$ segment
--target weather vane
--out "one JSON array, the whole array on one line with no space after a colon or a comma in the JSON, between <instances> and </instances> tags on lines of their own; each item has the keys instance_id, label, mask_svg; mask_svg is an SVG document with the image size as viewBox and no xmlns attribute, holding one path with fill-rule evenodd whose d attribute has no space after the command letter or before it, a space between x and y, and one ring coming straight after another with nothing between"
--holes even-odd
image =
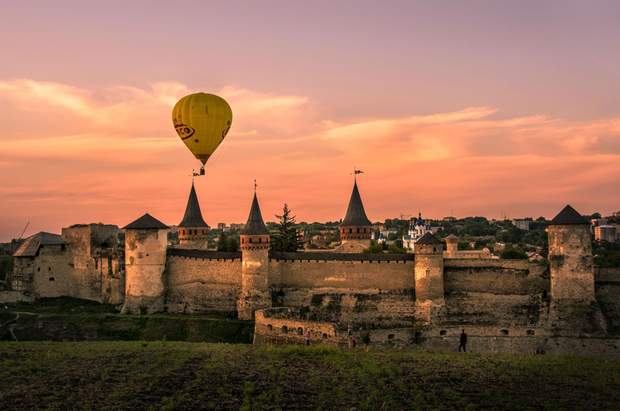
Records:
<instances>
[{"instance_id":1,"label":"weather vane","mask_svg":"<svg viewBox=\"0 0 620 411\"><path fill-rule=\"evenodd\" d=\"M354 175L354 179L356 182L356 178L358 174L360 174L365 173L362 170L358 169L355 167L354 166L354 170L352 174Z\"/></svg>"},{"instance_id":2,"label":"weather vane","mask_svg":"<svg viewBox=\"0 0 620 411\"><path fill-rule=\"evenodd\" d=\"M254 179L254 191L256 194L257 184L256 179Z\"/></svg>"}]
</instances>

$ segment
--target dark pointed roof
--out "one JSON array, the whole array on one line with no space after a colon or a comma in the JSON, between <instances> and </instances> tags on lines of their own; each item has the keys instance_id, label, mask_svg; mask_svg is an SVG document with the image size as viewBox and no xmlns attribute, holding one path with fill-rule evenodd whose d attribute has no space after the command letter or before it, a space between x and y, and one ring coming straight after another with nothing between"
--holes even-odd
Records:
<instances>
[{"instance_id":1,"label":"dark pointed roof","mask_svg":"<svg viewBox=\"0 0 620 411\"><path fill-rule=\"evenodd\" d=\"M430 232L426 232L426 233L414 243L417 245L419 244L424 245L433 245L442 244L442 242L434 235Z\"/></svg>"},{"instance_id":2,"label":"dark pointed roof","mask_svg":"<svg viewBox=\"0 0 620 411\"><path fill-rule=\"evenodd\" d=\"M146 212L145 214L136 220L124 227L124 229L165 229L170 228Z\"/></svg>"},{"instance_id":3,"label":"dark pointed roof","mask_svg":"<svg viewBox=\"0 0 620 411\"><path fill-rule=\"evenodd\" d=\"M201 211L196 192L194 187L194 183L192 181L192 186L190 192L184 216L181 222L178 226L181 227L193 228L196 227L208 227L202 216Z\"/></svg>"},{"instance_id":4,"label":"dark pointed roof","mask_svg":"<svg viewBox=\"0 0 620 411\"><path fill-rule=\"evenodd\" d=\"M367 218L358 188L356 182L355 182L345 217L340 226L368 226L373 225L368 218Z\"/></svg>"},{"instance_id":5,"label":"dark pointed roof","mask_svg":"<svg viewBox=\"0 0 620 411\"><path fill-rule=\"evenodd\" d=\"M248 235L261 235L268 234L268 231L263 220L259 204L257 198L256 193L254 193L254 197L252 203L248 219L244 228L241 232L241 234Z\"/></svg>"},{"instance_id":6,"label":"dark pointed roof","mask_svg":"<svg viewBox=\"0 0 620 411\"><path fill-rule=\"evenodd\" d=\"M586 218L582 216L570 205L566 205L551 221L548 225L589 225L590 223Z\"/></svg>"}]
</instances>

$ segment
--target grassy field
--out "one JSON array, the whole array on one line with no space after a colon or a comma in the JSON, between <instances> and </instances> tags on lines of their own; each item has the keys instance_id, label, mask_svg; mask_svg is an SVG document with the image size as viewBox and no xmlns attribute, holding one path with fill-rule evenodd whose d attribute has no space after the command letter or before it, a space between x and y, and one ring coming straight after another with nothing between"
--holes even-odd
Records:
<instances>
[{"instance_id":1,"label":"grassy field","mask_svg":"<svg viewBox=\"0 0 620 411\"><path fill-rule=\"evenodd\" d=\"M467 354L432 354L420 351L351 351L319 346L256 347L249 345L238 345L168 342L80 342L74 343L30 342L24 343L2 342L0 346L0 403L3 409L200 409L366 409L370 410L429 409L620 409L620 362L545 356L499 356Z\"/></svg>"},{"instance_id":2,"label":"grassy field","mask_svg":"<svg viewBox=\"0 0 620 411\"><path fill-rule=\"evenodd\" d=\"M197 315L169 314L160 314L144 316L120 315L114 306L69 298L55 298L53 299L43 299L34 304L21 303L17 304L8 304L6 308L0 306L0 324L14 319L19 312L19 319L13 331L19 341L48 340L55 341L108 340L155 340L205 342L252 343L254 322L237 320L221 313L213 313ZM9 338L0 325L0 340Z\"/></svg>"}]
</instances>

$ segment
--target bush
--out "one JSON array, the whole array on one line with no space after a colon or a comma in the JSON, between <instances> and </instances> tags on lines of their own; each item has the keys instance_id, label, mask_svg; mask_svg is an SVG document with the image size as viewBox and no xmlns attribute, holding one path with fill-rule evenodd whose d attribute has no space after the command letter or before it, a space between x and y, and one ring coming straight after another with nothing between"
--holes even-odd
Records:
<instances>
[{"instance_id":1,"label":"bush","mask_svg":"<svg viewBox=\"0 0 620 411\"><path fill-rule=\"evenodd\" d=\"M527 259L527 255L526 254L522 249L515 247L508 247L501 253L500 257L503 259Z\"/></svg>"}]
</instances>

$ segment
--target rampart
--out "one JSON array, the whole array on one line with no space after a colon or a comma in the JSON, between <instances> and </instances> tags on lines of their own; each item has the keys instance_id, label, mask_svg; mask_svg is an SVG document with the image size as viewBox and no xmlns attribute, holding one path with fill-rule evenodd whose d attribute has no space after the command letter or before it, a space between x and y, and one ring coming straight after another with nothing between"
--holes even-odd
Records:
<instances>
[{"instance_id":1,"label":"rampart","mask_svg":"<svg viewBox=\"0 0 620 411\"><path fill-rule=\"evenodd\" d=\"M595 286L596 298L607 321L608 331L614 334L620 334L620 268L595 268Z\"/></svg>"},{"instance_id":2,"label":"rampart","mask_svg":"<svg viewBox=\"0 0 620 411\"><path fill-rule=\"evenodd\" d=\"M269 273L274 295L274 306L299 307L310 307L315 318L321 321L377 323L382 322L393 324L412 321L414 312L413 254L360 254L316 253L270 253Z\"/></svg>"},{"instance_id":3,"label":"rampart","mask_svg":"<svg viewBox=\"0 0 620 411\"><path fill-rule=\"evenodd\" d=\"M200 250L192 250L169 248L167 252L167 259L165 277L167 282L166 307L169 312L184 313L199 313L211 311L229 312L233 314L236 310L236 302L241 289L241 253L230 253Z\"/></svg>"},{"instance_id":4,"label":"rampart","mask_svg":"<svg viewBox=\"0 0 620 411\"><path fill-rule=\"evenodd\" d=\"M546 264L533 263L524 260L475 259L446 259L444 263L444 275L446 302L446 310L440 320L441 325L470 325L516 327L539 326L545 321L549 298L549 273Z\"/></svg>"}]
</instances>

